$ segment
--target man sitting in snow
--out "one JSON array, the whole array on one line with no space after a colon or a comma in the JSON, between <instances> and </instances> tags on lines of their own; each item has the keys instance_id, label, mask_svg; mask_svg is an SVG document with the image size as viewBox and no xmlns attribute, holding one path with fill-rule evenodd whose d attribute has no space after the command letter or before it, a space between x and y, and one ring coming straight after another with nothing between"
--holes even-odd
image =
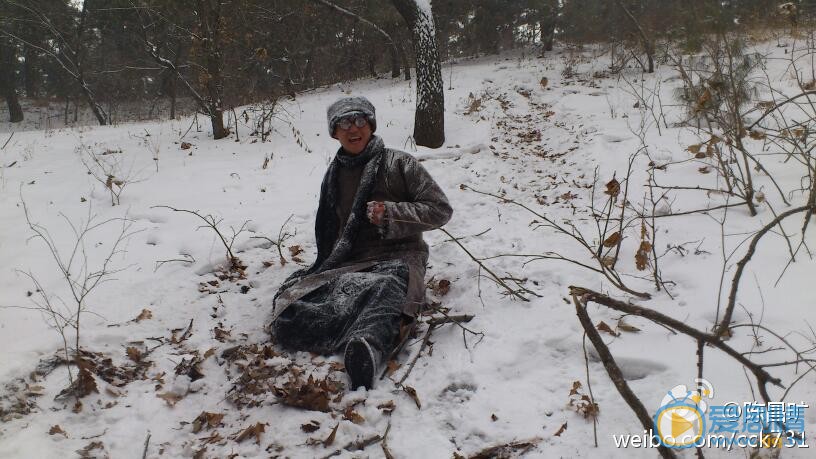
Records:
<instances>
[{"instance_id":1,"label":"man sitting in snow","mask_svg":"<svg viewBox=\"0 0 816 459\"><path fill-rule=\"evenodd\" d=\"M327 110L329 134L341 144L322 181L315 227L317 258L309 268L294 272L277 291L271 331L278 343L288 348L326 354L344 351L344 363L353 389L363 386L370 389L381 363L396 346L403 316L414 318L425 300L424 275L429 251L421 232L439 228L449 220L452 210L444 193L422 165L411 155L385 147L381 138L373 134L377 126L374 107L365 97L347 97L334 102Z\"/></svg>"}]
</instances>

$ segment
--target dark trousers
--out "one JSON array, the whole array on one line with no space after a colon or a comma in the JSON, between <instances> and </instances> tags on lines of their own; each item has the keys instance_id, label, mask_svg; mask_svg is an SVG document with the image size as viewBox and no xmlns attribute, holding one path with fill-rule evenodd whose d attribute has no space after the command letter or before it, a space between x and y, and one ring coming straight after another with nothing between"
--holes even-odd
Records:
<instances>
[{"instance_id":1,"label":"dark trousers","mask_svg":"<svg viewBox=\"0 0 816 459\"><path fill-rule=\"evenodd\" d=\"M406 299L409 272L406 264L400 260L390 260L379 263L364 271L342 274L304 297L290 304L272 325L272 330L278 344L292 350L309 351L322 354L330 354L343 351L349 340L354 337L363 337L385 360L394 348L399 332L403 305Z\"/></svg>"}]
</instances>

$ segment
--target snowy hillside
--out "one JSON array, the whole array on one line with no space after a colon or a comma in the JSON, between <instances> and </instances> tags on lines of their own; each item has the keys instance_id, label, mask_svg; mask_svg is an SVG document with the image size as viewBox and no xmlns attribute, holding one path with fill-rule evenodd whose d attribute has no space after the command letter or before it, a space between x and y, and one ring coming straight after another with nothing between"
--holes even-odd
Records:
<instances>
[{"instance_id":1,"label":"snowy hillside","mask_svg":"<svg viewBox=\"0 0 816 459\"><path fill-rule=\"evenodd\" d=\"M659 184L709 188L721 186L708 158L698 158L686 148L701 141L694 130L676 125L687 113L673 96L682 83L668 65L645 77L632 68L621 76L604 74L609 59L587 50L578 58L564 50L541 58L522 53L444 65L447 144L433 151L411 145L415 88L402 80L383 79L342 84L285 101L268 143L249 136L249 126L239 127L238 138L214 141L190 120L14 133L0 157L0 457L143 457L188 457L374 457L421 458L468 457L500 445L526 457L657 457L656 449L616 448L611 435L642 434L643 428L610 381L592 345L585 345L568 286L579 286L651 308L707 332L715 325L719 291L726 302L732 276L752 234L787 209L769 178L757 171L754 188L765 192L753 218L744 206L678 216L666 216L726 204L724 196L693 190L675 190L652 206L646 186L650 166ZM430 231L429 300L450 315L474 315L470 323L438 325L425 340L428 323L422 323L388 375L370 391L347 392L341 358L287 353L270 344L265 328L276 288L293 270L314 260L313 228L320 180L338 145L326 132L325 107L346 94L365 95L377 106L378 132L388 146L415 154L446 191L455 213L445 230L526 301L511 295L444 232ZM788 267L789 249L776 227L760 244L742 279L734 321L759 323L802 351L814 348L815 263L802 251ZM691 385L698 374L696 341L640 317L628 316L591 303L587 310L609 346L631 388L653 415L667 391L680 384ZM552 254L591 264L583 247L510 199L555 222L580 229L590 244L600 244L590 205L600 209L607 203L606 184L614 177L622 183L635 152L628 189L631 206L658 213L654 244L664 288L658 292L649 270L636 269L640 222L622 238L618 268L627 287L653 296L648 301L623 292L598 273ZM79 335L89 368L70 370L87 396L54 398L69 385L69 367L59 364L63 340L36 306L47 298L59 311L76 305L54 255L72 264L74 282L92 281L109 256L107 275L87 298ZM755 387L739 363L713 348L706 351L704 376L715 388L714 403L759 400ZM742 353L787 347L770 333L737 328L728 344ZM796 163L773 155L763 161L786 194L802 186ZM790 391L770 386L773 400L816 402L816 374L806 374ZM781 91L797 91L785 64L785 49L772 44L757 49L777 57L768 68ZM199 217L167 207L209 215L228 240L244 268L229 270L222 241ZM788 386L809 370L804 363L766 368ZM597 450L594 444L592 417L579 395L588 394L588 381L597 406ZM657 91L664 106L661 121L635 94L656 102L649 91ZM762 362L794 360L797 356L772 351L750 355ZM747 457L747 449L705 451L708 457ZM792 218L783 227L797 241L803 219ZM816 434L816 406L805 418L807 435ZM25 218L49 237L56 254L35 234ZM782 457L810 457L807 449L791 448ZM791 207L803 205L807 196L791 193ZM80 250L73 252L80 232L91 221ZM104 184L111 170L120 182ZM816 245L812 227L805 241Z\"/></svg>"}]
</instances>

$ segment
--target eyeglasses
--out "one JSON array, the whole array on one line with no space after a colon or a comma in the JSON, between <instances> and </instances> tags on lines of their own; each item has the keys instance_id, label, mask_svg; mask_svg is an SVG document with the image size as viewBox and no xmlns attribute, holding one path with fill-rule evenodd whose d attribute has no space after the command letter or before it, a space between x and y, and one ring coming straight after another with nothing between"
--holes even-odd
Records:
<instances>
[{"instance_id":1,"label":"eyeglasses","mask_svg":"<svg viewBox=\"0 0 816 459\"><path fill-rule=\"evenodd\" d=\"M367 117L363 116L354 115L352 116L344 117L337 122L337 127L343 130L348 130L351 128L352 124L358 128L363 128L368 122Z\"/></svg>"}]
</instances>

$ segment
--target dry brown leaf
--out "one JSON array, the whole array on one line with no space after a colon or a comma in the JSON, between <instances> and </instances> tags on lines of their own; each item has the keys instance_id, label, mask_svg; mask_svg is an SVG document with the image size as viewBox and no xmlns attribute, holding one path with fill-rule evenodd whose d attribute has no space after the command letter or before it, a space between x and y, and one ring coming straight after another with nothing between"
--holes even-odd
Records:
<instances>
[{"instance_id":1,"label":"dry brown leaf","mask_svg":"<svg viewBox=\"0 0 816 459\"><path fill-rule=\"evenodd\" d=\"M389 360L386 367L386 373L389 377L390 376L400 368L402 366L395 360Z\"/></svg>"},{"instance_id":2,"label":"dry brown leaf","mask_svg":"<svg viewBox=\"0 0 816 459\"><path fill-rule=\"evenodd\" d=\"M261 437L265 430L265 424L260 423L256 423L255 425L250 426L238 433L235 439L236 443L240 443L246 440L246 439L254 437L256 441L256 444L260 445Z\"/></svg>"},{"instance_id":3,"label":"dry brown leaf","mask_svg":"<svg viewBox=\"0 0 816 459\"><path fill-rule=\"evenodd\" d=\"M345 367L343 363L344 362L333 361L329 363L329 368L334 371L340 372L344 372L345 371Z\"/></svg>"},{"instance_id":4,"label":"dry brown leaf","mask_svg":"<svg viewBox=\"0 0 816 459\"><path fill-rule=\"evenodd\" d=\"M354 411L352 406L348 406L344 411L343 415L343 419L348 420L355 424L361 424L365 422L365 418L355 411Z\"/></svg>"},{"instance_id":5,"label":"dry brown leaf","mask_svg":"<svg viewBox=\"0 0 816 459\"><path fill-rule=\"evenodd\" d=\"M450 280L444 279L440 279L439 281L434 283L433 289L433 293L438 296L445 296L449 292L451 284Z\"/></svg>"},{"instance_id":6,"label":"dry brown leaf","mask_svg":"<svg viewBox=\"0 0 816 459\"><path fill-rule=\"evenodd\" d=\"M224 342L229 339L231 335L231 331L226 329L219 328L218 326L217 326L213 328L213 332L214 338L215 339L220 342Z\"/></svg>"},{"instance_id":7,"label":"dry brown leaf","mask_svg":"<svg viewBox=\"0 0 816 459\"><path fill-rule=\"evenodd\" d=\"M479 111L481 107L482 101L482 99L480 98L471 97L471 100L469 105L467 109L464 113L466 115Z\"/></svg>"},{"instance_id":8,"label":"dry brown leaf","mask_svg":"<svg viewBox=\"0 0 816 459\"><path fill-rule=\"evenodd\" d=\"M597 417L599 413L599 404L592 402L592 399L587 394L582 394L575 404L576 411L580 414L586 419L593 419Z\"/></svg>"},{"instance_id":9,"label":"dry brown leaf","mask_svg":"<svg viewBox=\"0 0 816 459\"><path fill-rule=\"evenodd\" d=\"M580 389L582 388L582 385L580 381L576 380L577 381L574 381L571 389L569 393L570 397L571 396L578 394Z\"/></svg>"},{"instance_id":10,"label":"dry brown leaf","mask_svg":"<svg viewBox=\"0 0 816 459\"><path fill-rule=\"evenodd\" d=\"M67 438L68 437L66 432L58 425L55 425L51 427L49 431L49 435L54 435L58 434L62 435Z\"/></svg>"},{"instance_id":11,"label":"dry brown leaf","mask_svg":"<svg viewBox=\"0 0 816 459\"><path fill-rule=\"evenodd\" d=\"M711 170L709 166L703 166L698 169L698 173L699 172L703 174L707 174L711 172Z\"/></svg>"},{"instance_id":12,"label":"dry brown leaf","mask_svg":"<svg viewBox=\"0 0 816 459\"><path fill-rule=\"evenodd\" d=\"M649 252L651 251L652 247L649 241L642 240L635 256L636 266L637 270L645 270L648 264L649 258Z\"/></svg>"},{"instance_id":13,"label":"dry brown leaf","mask_svg":"<svg viewBox=\"0 0 816 459\"><path fill-rule=\"evenodd\" d=\"M619 334L612 329L609 325L602 321L597 324L596 328L600 331L602 331L607 333L613 336L619 336Z\"/></svg>"},{"instance_id":14,"label":"dry brown leaf","mask_svg":"<svg viewBox=\"0 0 816 459\"><path fill-rule=\"evenodd\" d=\"M73 395L79 398L85 397L91 393L99 393L96 381L90 370L90 364L84 360L79 363L79 372L77 378L74 382L73 391Z\"/></svg>"},{"instance_id":15,"label":"dry brown leaf","mask_svg":"<svg viewBox=\"0 0 816 459\"><path fill-rule=\"evenodd\" d=\"M288 247L288 249L292 257L298 256L300 254L304 252L300 245L293 245Z\"/></svg>"},{"instance_id":16,"label":"dry brown leaf","mask_svg":"<svg viewBox=\"0 0 816 459\"><path fill-rule=\"evenodd\" d=\"M210 412L202 411L200 415L192 422L193 427L192 428L192 433L198 433L204 428L211 429L218 426L221 422L225 414L223 413L214 413Z\"/></svg>"},{"instance_id":17,"label":"dry brown leaf","mask_svg":"<svg viewBox=\"0 0 816 459\"><path fill-rule=\"evenodd\" d=\"M190 143L186 142L182 142L180 146L180 147L182 150L186 150L190 149L192 145Z\"/></svg>"},{"instance_id":18,"label":"dry brown leaf","mask_svg":"<svg viewBox=\"0 0 816 459\"><path fill-rule=\"evenodd\" d=\"M299 379L293 371L294 378L289 381L282 386L276 386L271 389L280 402L286 405L312 410L326 412L330 411L329 404L333 395L337 394L340 390L340 385L326 377L320 380L315 380L311 374L306 381Z\"/></svg>"},{"instance_id":19,"label":"dry brown leaf","mask_svg":"<svg viewBox=\"0 0 816 459\"><path fill-rule=\"evenodd\" d=\"M402 389L405 392L412 398L417 406L418 409L421 409L421 403L418 396L416 391L413 387L409 386L403 386Z\"/></svg>"},{"instance_id":20,"label":"dry brown leaf","mask_svg":"<svg viewBox=\"0 0 816 459\"><path fill-rule=\"evenodd\" d=\"M619 244L621 240L621 233L616 231L606 238L603 242L603 246L609 248L615 247Z\"/></svg>"},{"instance_id":21,"label":"dry brown leaf","mask_svg":"<svg viewBox=\"0 0 816 459\"><path fill-rule=\"evenodd\" d=\"M137 363L141 362L142 357L142 353L138 348L130 346L132 347L126 347L126 353L129 359Z\"/></svg>"},{"instance_id":22,"label":"dry brown leaf","mask_svg":"<svg viewBox=\"0 0 816 459\"><path fill-rule=\"evenodd\" d=\"M604 193L611 196L616 197L620 194L620 183L614 178L606 184L606 189Z\"/></svg>"},{"instance_id":23,"label":"dry brown leaf","mask_svg":"<svg viewBox=\"0 0 816 459\"><path fill-rule=\"evenodd\" d=\"M699 112L705 109L707 104L711 100L712 96L710 89L705 89L703 93L697 98L695 110Z\"/></svg>"},{"instance_id":24,"label":"dry brown leaf","mask_svg":"<svg viewBox=\"0 0 816 459\"><path fill-rule=\"evenodd\" d=\"M141 313L135 318L132 320L137 323L143 320L147 320L152 318L152 313L150 310L146 309L142 309Z\"/></svg>"},{"instance_id":25,"label":"dry brown leaf","mask_svg":"<svg viewBox=\"0 0 816 459\"><path fill-rule=\"evenodd\" d=\"M555 436L560 437L562 433L566 431L567 429L567 422L565 422L558 430L554 435Z\"/></svg>"},{"instance_id":26,"label":"dry brown leaf","mask_svg":"<svg viewBox=\"0 0 816 459\"><path fill-rule=\"evenodd\" d=\"M339 427L339 421L332 430L329 436L323 441L323 445L326 447L330 446L334 443L338 427Z\"/></svg>"},{"instance_id":27,"label":"dry brown leaf","mask_svg":"<svg viewBox=\"0 0 816 459\"><path fill-rule=\"evenodd\" d=\"M762 132L754 130L749 131L749 135L752 139L757 140L762 140L766 138L766 134Z\"/></svg>"},{"instance_id":28,"label":"dry brown leaf","mask_svg":"<svg viewBox=\"0 0 816 459\"><path fill-rule=\"evenodd\" d=\"M636 333L641 331L642 330L637 327L633 326L625 322L622 319L618 321L617 329L623 331L631 333Z\"/></svg>"},{"instance_id":29,"label":"dry brown leaf","mask_svg":"<svg viewBox=\"0 0 816 459\"><path fill-rule=\"evenodd\" d=\"M694 144L687 147L686 150L695 155L699 153L702 146L702 144Z\"/></svg>"},{"instance_id":30,"label":"dry brown leaf","mask_svg":"<svg viewBox=\"0 0 816 459\"><path fill-rule=\"evenodd\" d=\"M396 406L394 401L393 400L389 400L389 401L377 405L377 408L382 410L385 414L389 414L391 413L395 410Z\"/></svg>"},{"instance_id":31,"label":"dry brown leaf","mask_svg":"<svg viewBox=\"0 0 816 459\"><path fill-rule=\"evenodd\" d=\"M174 407L176 403L177 403L184 397L172 392L164 392L166 393L157 394L157 397L163 399L170 407Z\"/></svg>"},{"instance_id":32,"label":"dry brown leaf","mask_svg":"<svg viewBox=\"0 0 816 459\"><path fill-rule=\"evenodd\" d=\"M95 441L90 443L83 448L75 452L79 454L79 458L86 459L103 457L106 455L102 455L95 453L91 453L95 449L99 449L104 451L104 444L100 441Z\"/></svg>"},{"instance_id":33,"label":"dry brown leaf","mask_svg":"<svg viewBox=\"0 0 816 459\"><path fill-rule=\"evenodd\" d=\"M548 78L546 77L542 77L540 81L540 84L542 88L546 88L548 84Z\"/></svg>"},{"instance_id":34,"label":"dry brown leaf","mask_svg":"<svg viewBox=\"0 0 816 459\"><path fill-rule=\"evenodd\" d=\"M320 423L316 420L312 420L311 422L304 424L301 425L301 430L304 432L309 433L317 431L320 427Z\"/></svg>"}]
</instances>

